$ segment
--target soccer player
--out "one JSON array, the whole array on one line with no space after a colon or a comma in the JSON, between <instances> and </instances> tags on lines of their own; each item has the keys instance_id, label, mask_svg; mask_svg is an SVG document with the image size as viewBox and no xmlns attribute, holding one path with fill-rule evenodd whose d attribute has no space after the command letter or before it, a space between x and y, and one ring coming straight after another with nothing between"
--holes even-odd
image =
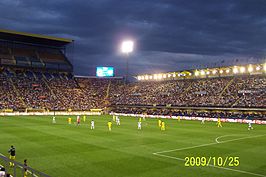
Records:
<instances>
[{"instance_id":1,"label":"soccer player","mask_svg":"<svg viewBox=\"0 0 266 177\"><path fill-rule=\"evenodd\" d=\"M202 118L201 123L201 124L205 124L205 118Z\"/></svg>"},{"instance_id":2,"label":"soccer player","mask_svg":"<svg viewBox=\"0 0 266 177\"><path fill-rule=\"evenodd\" d=\"M77 119L77 124L79 127L80 123L80 116L78 114Z\"/></svg>"},{"instance_id":3,"label":"soccer player","mask_svg":"<svg viewBox=\"0 0 266 177\"><path fill-rule=\"evenodd\" d=\"M163 120L161 123L161 130L164 131L165 129L165 122Z\"/></svg>"},{"instance_id":4,"label":"soccer player","mask_svg":"<svg viewBox=\"0 0 266 177\"><path fill-rule=\"evenodd\" d=\"M141 124L143 122L139 121L138 122L138 130L141 130L142 129Z\"/></svg>"},{"instance_id":5,"label":"soccer player","mask_svg":"<svg viewBox=\"0 0 266 177\"><path fill-rule=\"evenodd\" d=\"M161 126L161 124L162 122L159 118L158 123L159 129Z\"/></svg>"},{"instance_id":6,"label":"soccer player","mask_svg":"<svg viewBox=\"0 0 266 177\"><path fill-rule=\"evenodd\" d=\"M110 120L107 124L108 126L108 130L111 131L112 126L112 122Z\"/></svg>"},{"instance_id":7,"label":"soccer player","mask_svg":"<svg viewBox=\"0 0 266 177\"><path fill-rule=\"evenodd\" d=\"M178 122L180 122L180 116L178 116Z\"/></svg>"},{"instance_id":8,"label":"soccer player","mask_svg":"<svg viewBox=\"0 0 266 177\"><path fill-rule=\"evenodd\" d=\"M71 124L72 120L73 119L69 117L68 120L68 124Z\"/></svg>"},{"instance_id":9,"label":"soccer player","mask_svg":"<svg viewBox=\"0 0 266 177\"><path fill-rule=\"evenodd\" d=\"M142 120L140 116L138 121L141 122Z\"/></svg>"},{"instance_id":10,"label":"soccer player","mask_svg":"<svg viewBox=\"0 0 266 177\"><path fill-rule=\"evenodd\" d=\"M55 116L53 116L52 123L55 124L56 123Z\"/></svg>"},{"instance_id":11,"label":"soccer player","mask_svg":"<svg viewBox=\"0 0 266 177\"><path fill-rule=\"evenodd\" d=\"M120 125L120 118L118 116L116 120L117 125Z\"/></svg>"},{"instance_id":12,"label":"soccer player","mask_svg":"<svg viewBox=\"0 0 266 177\"><path fill-rule=\"evenodd\" d=\"M8 152L9 152L10 156L9 157L10 160L13 161L15 160L15 156L16 152L15 148L12 144L11 147ZM14 163L12 162L11 162L9 163L10 167L14 167Z\"/></svg>"},{"instance_id":13,"label":"soccer player","mask_svg":"<svg viewBox=\"0 0 266 177\"><path fill-rule=\"evenodd\" d=\"M28 173L27 166L27 159L25 159L24 162L24 177L27 177Z\"/></svg>"},{"instance_id":14,"label":"soccer player","mask_svg":"<svg viewBox=\"0 0 266 177\"><path fill-rule=\"evenodd\" d=\"M116 121L116 117L117 116L113 115L113 121Z\"/></svg>"},{"instance_id":15,"label":"soccer player","mask_svg":"<svg viewBox=\"0 0 266 177\"><path fill-rule=\"evenodd\" d=\"M91 130L94 130L95 126L94 120L92 120L91 123Z\"/></svg>"},{"instance_id":16,"label":"soccer player","mask_svg":"<svg viewBox=\"0 0 266 177\"><path fill-rule=\"evenodd\" d=\"M86 115L83 115L83 122L86 122Z\"/></svg>"},{"instance_id":17,"label":"soccer player","mask_svg":"<svg viewBox=\"0 0 266 177\"><path fill-rule=\"evenodd\" d=\"M253 130L252 123L250 121L248 124L248 130Z\"/></svg>"},{"instance_id":18,"label":"soccer player","mask_svg":"<svg viewBox=\"0 0 266 177\"><path fill-rule=\"evenodd\" d=\"M220 127L222 127L221 120L219 117L217 121L217 126Z\"/></svg>"}]
</instances>

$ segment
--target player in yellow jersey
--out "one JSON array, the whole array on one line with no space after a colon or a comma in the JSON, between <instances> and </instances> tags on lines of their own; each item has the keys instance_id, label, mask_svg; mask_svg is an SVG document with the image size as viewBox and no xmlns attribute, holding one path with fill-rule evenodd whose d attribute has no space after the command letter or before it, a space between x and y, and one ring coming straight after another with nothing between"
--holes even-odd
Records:
<instances>
[{"instance_id":1,"label":"player in yellow jersey","mask_svg":"<svg viewBox=\"0 0 266 177\"><path fill-rule=\"evenodd\" d=\"M86 115L83 115L83 122L86 122Z\"/></svg>"},{"instance_id":2,"label":"player in yellow jersey","mask_svg":"<svg viewBox=\"0 0 266 177\"><path fill-rule=\"evenodd\" d=\"M161 124L162 122L159 118L158 123L159 129L161 126Z\"/></svg>"},{"instance_id":3,"label":"player in yellow jersey","mask_svg":"<svg viewBox=\"0 0 266 177\"><path fill-rule=\"evenodd\" d=\"M161 130L164 131L165 129L165 122L163 120L161 123Z\"/></svg>"},{"instance_id":4,"label":"player in yellow jersey","mask_svg":"<svg viewBox=\"0 0 266 177\"><path fill-rule=\"evenodd\" d=\"M180 123L180 116L178 116L178 120Z\"/></svg>"},{"instance_id":5,"label":"player in yellow jersey","mask_svg":"<svg viewBox=\"0 0 266 177\"><path fill-rule=\"evenodd\" d=\"M142 120L141 116L140 118L139 116L139 122L143 121Z\"/></svg>"},{"instance_id":6,"label":"player in yellow jersey","mask_svg":"<svg viewBox=\"0 0 266 177\"><path fill-rule=\"evenodd\" d=\"M111 131L112 126L112 122L110 120L107 124L108 126L108 130Z\"/></svg>"},{"instance_id":7,"label":"player in yellow jersey","mask_svg":"<svg viewBox=\"0 0 266 177\"><path fill-rule=\"evenodd\" d=\"M68 120L68 124L71 124L72 120L73 119L69 117Z\"/></svg>"},{"instance_id":8,"label":"player in yellow jersey","mask_svg":"<svg viewBox=\"0 0 266 177\"><path fill-rule=\"evenodd\" d=\"M222 127L221 120L219 117L217 121L217 126L220 127Z\"/></svg>"},{"instance_id":9,"label":"player in yellow jersey","mask_svg":"<svg viewBox=\"0 0 266 177\"><path fill-rule=\"evenodd\" d=\"M9 159L12 161L10 162L9 163L10 167L14 167L14 163L13 162L11 162L15 160L15 156L16 152L15 148L12 144L11 147L8 152L10 154Z\"/></svg>"}]
</instances>

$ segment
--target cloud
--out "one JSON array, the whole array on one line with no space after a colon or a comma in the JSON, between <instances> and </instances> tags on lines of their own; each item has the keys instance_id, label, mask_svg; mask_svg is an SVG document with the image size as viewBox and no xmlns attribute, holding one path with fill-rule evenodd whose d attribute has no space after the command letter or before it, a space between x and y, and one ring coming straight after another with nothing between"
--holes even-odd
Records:
<instances>
[{"instance_id":1,"label":"cloud","mask_svg":"<svg viewBox=\"0 0 266 177\"><path fill-rule=\"evenodd\" d=\"M233 62L235 58L246 61L252 57L256 62L258 58L265 58L266 50L266 38L262 37L266 34L266 1L262 0L230 0L226 1L212 0L191 0L193 1L179 0L175 1L169 0L99 0L95 1L91 0L79 0L75 1L67 0L32 0L22 1L16 0L10 1L4 0L0 2L0 27L14 30L30 32L75 39L75 56L74 60L75 72L81 74L94 74L95 66L102 65L111 65L115 66L118 74L123 75L125 72L125 61L118 51L119 45L123 38L133 38L136 42L136 48L131 57L135 59L129 62L132 73L150 73L156 70L161 70L165 71L178 69L213 65L226 59Z\"/></svg>"}]
</instances>

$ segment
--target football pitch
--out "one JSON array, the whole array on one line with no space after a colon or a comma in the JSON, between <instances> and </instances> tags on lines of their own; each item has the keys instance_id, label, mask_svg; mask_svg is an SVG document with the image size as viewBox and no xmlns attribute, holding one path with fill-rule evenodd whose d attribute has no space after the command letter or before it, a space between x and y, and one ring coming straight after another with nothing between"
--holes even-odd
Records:
<instances>
[{"instance_id":1,"label":"football pitch","mask_svg":"<svg viewBox=\"0 0 266 177\"><path fill-rule=\"evenodd\" d=\"M165 120L166 126L166 130L162 132L159 128L157 119L147 119L142 121L142 130L137 129L137 118L129 117L120 117L121 125L117 126L113 121L112 131L108 131L107 122L113 118L110 116L87 116L86 122L83 122L81 115L81 126L76 126L73 122L77 118L74 116L56 116L56 124L52 124L52 120L51 116L11 116L7 117L0 116L0 153L8 157L7 152L10 146L14 145L16 149L16 160L20 162L27 158L29 166L54 177L165 177L255 177L257 176L266 177L266 125L253 125L254 129L249 131L247 124L231 123L223 123L223 127L218 128L215 122L207 122L203 125L200 121L170 120ZM90 130L90 122L93 118L95 122L95 130ZM68 126L67 117L72 117L72 124Z\"/></svg>"}]
</instances>

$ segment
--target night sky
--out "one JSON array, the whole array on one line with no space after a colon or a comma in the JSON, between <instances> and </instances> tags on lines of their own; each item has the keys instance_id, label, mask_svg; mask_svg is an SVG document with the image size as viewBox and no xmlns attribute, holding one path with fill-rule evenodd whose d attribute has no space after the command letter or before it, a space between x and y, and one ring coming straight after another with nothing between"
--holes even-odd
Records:
<instances>
[{"instance_id":1,"label":"night sky","mask_svg":"<svg viewBox=\"0 0 266 177\"><path fill-rule=\"evenodd\" d=\"M131 39L135 41L135 50L129 57L129 64L130 74L155 73L165 71L174 71L187 69L249 63L264 62L266 55L266 0L23 0L0 0L0 28L33 33L69 38L75 40L74 54L71 60L74 65L76 75L95 75L95 66L113 66L118 76L124 75L126 65L125 56L119 52L120 43L124 39Z\"/></svg>"}]
</instances>

